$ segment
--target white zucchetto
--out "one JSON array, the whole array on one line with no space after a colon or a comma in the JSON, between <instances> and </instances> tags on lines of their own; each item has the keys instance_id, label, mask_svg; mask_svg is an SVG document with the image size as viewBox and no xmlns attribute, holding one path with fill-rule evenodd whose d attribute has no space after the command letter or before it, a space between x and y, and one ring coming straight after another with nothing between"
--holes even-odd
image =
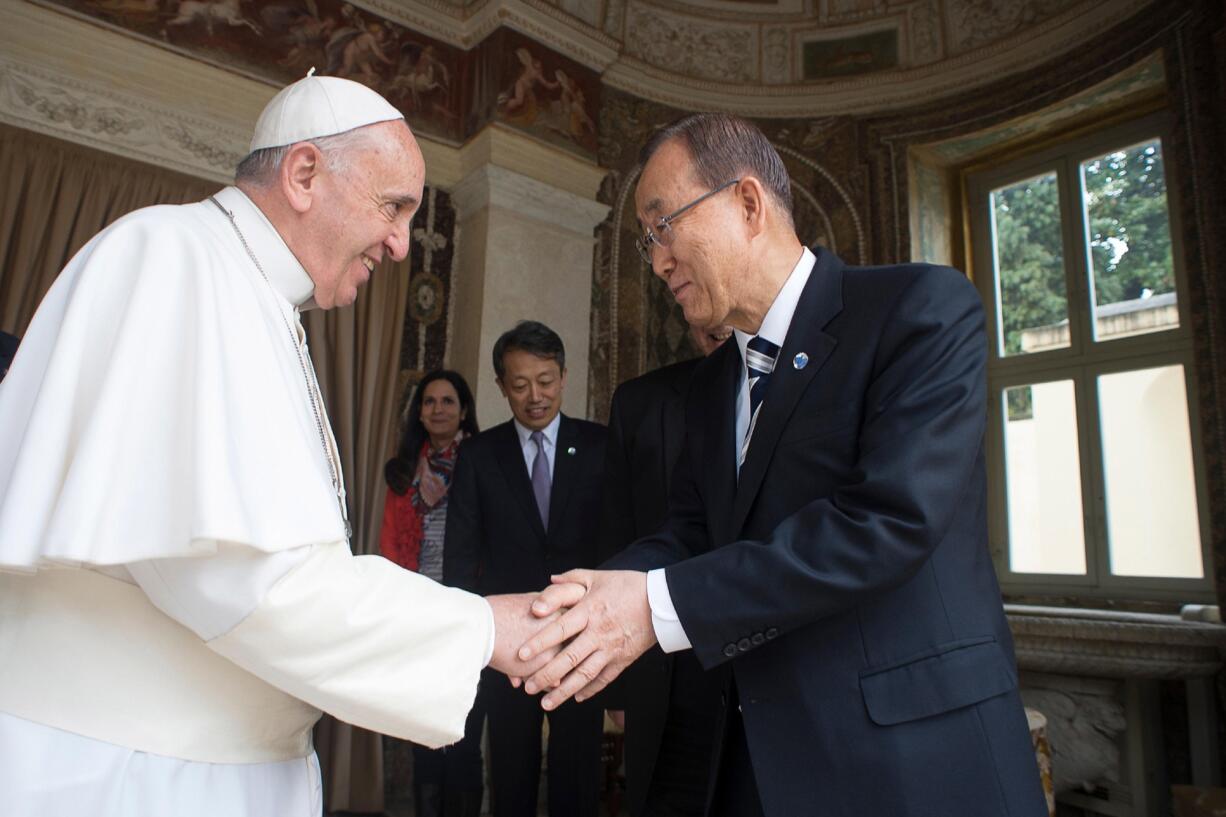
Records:
<instances>
[{"instance_id":1,"label":"white zucchetto","mask_svg":"<svg viewBox=\"0 0 1226 817\"><path fill-rule=\"evenodd\" d=\"M306 77L284 88L273 97L261 113L254 130L250 151L283 146L342 133L363 126L404 118L403 114L375 91L357 82L337 77L315 76L313 67Z\"/></svg>"}]
</instances>

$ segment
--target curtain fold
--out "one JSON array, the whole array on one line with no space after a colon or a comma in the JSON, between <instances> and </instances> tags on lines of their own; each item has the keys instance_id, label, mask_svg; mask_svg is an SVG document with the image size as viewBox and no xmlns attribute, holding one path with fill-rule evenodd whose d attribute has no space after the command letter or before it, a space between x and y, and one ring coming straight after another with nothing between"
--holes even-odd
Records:
<instances>
[{"instance_id":1,"label":"curtain fold","mask_svg":"<svg viewBox=\"0 0 1226 817\"><path fill-rule=\"evenodd\" d=\"M13 127L0 125L0 318L0 329L22 336L48 288L73 255L103 227L132 210L154 204L199 201L219 189L219 184L117 157ZM342 460L354 533L352 547L356 554L377 553L384 494L382 468L394 445L400 344L408 286L408 263L384 263L350 309L306 312L304 324ZM328 810L379 812L383 807L383 762L380 736L325 717L316 732Z\"/></svg>"}]
</instances>

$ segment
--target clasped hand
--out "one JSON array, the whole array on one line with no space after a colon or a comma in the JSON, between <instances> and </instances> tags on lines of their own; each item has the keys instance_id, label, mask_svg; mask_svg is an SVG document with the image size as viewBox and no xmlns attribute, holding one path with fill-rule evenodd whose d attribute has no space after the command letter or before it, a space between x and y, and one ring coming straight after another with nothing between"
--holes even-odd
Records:
<instances>
[{"instance_id":1,"label":"clasped hand","mask_svg":"<svg viewBox=\"0 0 1226 817\"><path fill-rule=\"evenodd\" d=\"M553 577L551 586L542 591L531 604L531 614L545 625L522 644L515 657L522 665L534 667L532 673L523 675L525 691L529 694L545 691L542 701L543 709L552 710L573 696L578 702L589 698L604 688L638 657L656 642L646 590L646 573L634 571L600 571L579 569Z\"/></svg>"}]
</instances>

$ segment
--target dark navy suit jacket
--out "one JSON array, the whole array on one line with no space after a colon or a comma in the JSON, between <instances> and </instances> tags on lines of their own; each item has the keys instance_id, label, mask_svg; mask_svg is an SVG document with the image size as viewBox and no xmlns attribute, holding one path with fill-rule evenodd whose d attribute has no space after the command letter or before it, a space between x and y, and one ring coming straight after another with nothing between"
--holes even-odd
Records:
<instances>
[{"instance_id":1,"label":"dark navy suit jacket","mask_svg":"<svg viewBox=\"0 0 1226 817\"><path fill-rule=\"evenodd\" d=\"M1039 817L1047 813L1020 700L1011 638L987 546L984 451L986 346L981 305L972 284L956 270L924 264L855 269L819 248L816 263L800 300L769 384L745 464L737 475L734 400L742 364L738 345L729 342L698 366L687 397L685 445L673 481L668 520L661 532L637 542L605 566L641 569L663 567L678 616L703 667L730 669L736 685L754 774L766 817L806 815L923 815L927 817Z\"/></svg>"},{"instance_id":2,"label":"dark navy suit jacket","mask_svg":"<svg viewBox=\"0 0 1226 817\"><path fill-rule=\"evenodd\" d=\"M450 491L444 550L444 583L484 595L537 591L549 585L551 575L582 567L589 568L599 563L597 538L603 503L603 470L607 430L602 425L561 415L555 450L548 531L540 518L518 434L511 420L471 437L460 446Z\"/></svg>"},{"instance_id":3,"label":"dark navy suit jacket","mask_svg":"<svg viewBox=\"0 0 1226 817\"><path fill-rule=\"evenodd\" d=\"M618 386L611 402L605 477L605 506L601 537L601 560L608 559L639 538L655 532L668 515L668 487L685 438L685 393L701 357L660 368ZM691 718L710 723L718 708L721 677L704 678L688 654L667 655L654 646L621 675L606 694L605 706L626 710L625 756L627 812L636 817L644 813L671 713L677 721L676 705L688 706ZM682 743L671 751L684 753L686 769L667 768L667 753L659 771L676 786L683 782L699 789L702 785L687 764L709 765L710 740L695 726L673 739ZM689 679L677 693L685 698L673 702L674 666L677 661L691 662L690 668L682 664L680 677ZM700 801L704 791L695 792Z\"/></svg>"}]
</instances>

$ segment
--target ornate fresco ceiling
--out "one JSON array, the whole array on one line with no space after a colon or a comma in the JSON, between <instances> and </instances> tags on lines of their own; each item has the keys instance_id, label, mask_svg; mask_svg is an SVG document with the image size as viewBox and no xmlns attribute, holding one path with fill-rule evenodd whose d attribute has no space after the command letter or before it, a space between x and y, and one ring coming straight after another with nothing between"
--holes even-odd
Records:
<instances>
[{"instance_id":1,"label":"ornate fresco ceiling","mask_svg":"<svg viewBox=\"0 0 1226 817\"><path fill-rule=\"evenodd\" d=\"M281 69L318 59L316 41L330 43L349 29L366 32L364 25L382 27L362 35L371 42L372 75L400 60L409 67L393 72L419 106L426 91L442 97L440 77L479 76L477 99L449 99L447 137L460 140L470 129L462 121L473 107L490 107L503 71L484 67L507 60L513 74L530 43L491 43L498 29L512 29L555 53L562 62L542 67L549 82L559 69L576 82L571 96L595 102L597 83L680 109L725 109L760 117L806 117L874 113L915 106L1013 75L1074 49L1148 5L1152 0L351 0L206 0L32 0L100 20L183 51L180 40L196 36L225 65L278 46L291 49L274 60ZM397 45L413 52L382 58L378 50Z\"/></svg>"},{"instance_id":2,"label":"ornate fresco ceiling","mask_svg":"<svg viewBox=\"0 0 1226 817\"><path fill-rule=\"evenodd\" d=\"M1146 6L1150 0L357 0L359 4L403 18L409 24L433 23L438 37L449 29L462 47L497 23L515 28L593 68L611 86L680 108L724 107L754 115L779 116L868 112L904 107L1000 79L1068 51Z\"/></svg>"}]
</instances>

